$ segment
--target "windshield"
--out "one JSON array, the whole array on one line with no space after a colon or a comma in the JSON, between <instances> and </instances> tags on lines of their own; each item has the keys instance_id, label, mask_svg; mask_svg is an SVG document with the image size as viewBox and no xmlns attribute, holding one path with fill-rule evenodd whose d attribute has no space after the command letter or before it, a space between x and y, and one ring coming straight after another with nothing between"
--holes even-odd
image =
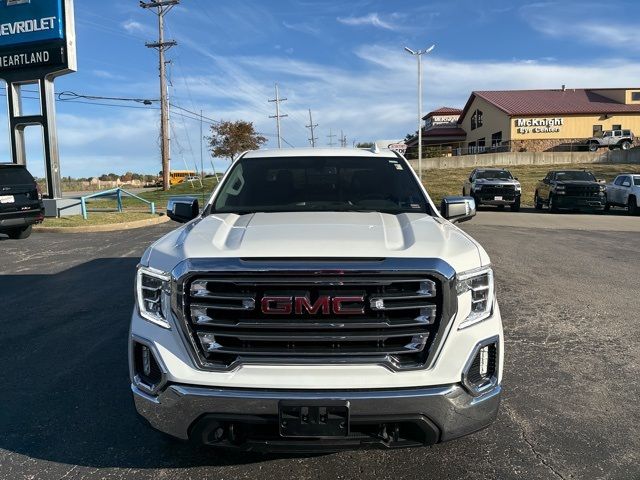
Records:
<instances>
[{"instance_id":1,"label":"windshield","mask_svg":"<svg viewBox=\"0 0 640 480\"><path fill-rule=\"evenodd\" d=\"M478 171L476 175L476 179L492 179L509 180L513 178L510 172L503 170L489 170L487 171Z\"/></svg>"},{"instance_id":2,"label":"windshield","mask_svg":"<svg viewBox=\"0 0 640 480\"><path fill-rule=\"evenodd\" d=\"M34 180L30 173L24 168L20 167L0 167L0 185L5 186L5 185L28 184L33 184Z\"/></svg>"},{"instance_id":3,"label":"windshield","mask_svg":"<svg viewBox=\"0 0 640 480\"><path fill-rule=\"evenodd\" d=\"M321 211L376 211L395 214L406 212L430 213L427 201L416 180L405 161L398 158L370 157L329 157L244 158L234 165L215 200L212 212L229 213Z\"/></svg>"},{"instance_id":4,"label":"windshield","mask_svg":"<svg viewBox=\"0 0 640 480\"><path fill-rule=\"evenodd\" d=\"M556 181L590 181L595 182L596 180L591 172L581 171L566 171L562 172L556 172Z\"/></svg>"}]
</instances>

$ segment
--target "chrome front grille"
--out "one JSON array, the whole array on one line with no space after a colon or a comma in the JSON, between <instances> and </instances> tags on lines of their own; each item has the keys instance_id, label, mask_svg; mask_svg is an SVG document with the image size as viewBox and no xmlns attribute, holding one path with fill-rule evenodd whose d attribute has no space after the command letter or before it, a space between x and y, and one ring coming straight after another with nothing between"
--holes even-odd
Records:
<instances>
[{"instance_id":1,"label":"chrome front grille","mask_svg":"<svg viewBox=\"0 0 640 480\"><path fill-rule=\"evenodd\" d=\"M348 273L289 272L275 275L271 272L239 272L232 274L211 272L194 275L181 282L179 305L185 333L202 367L213 369L228 369L240 363L303 363L320 364L329 362L378 363L397 369L421 368L425 366L443 324L445 288L441 276L430 274L385 273L372 275L368 272Z\"/></svg>"}]
</instances>

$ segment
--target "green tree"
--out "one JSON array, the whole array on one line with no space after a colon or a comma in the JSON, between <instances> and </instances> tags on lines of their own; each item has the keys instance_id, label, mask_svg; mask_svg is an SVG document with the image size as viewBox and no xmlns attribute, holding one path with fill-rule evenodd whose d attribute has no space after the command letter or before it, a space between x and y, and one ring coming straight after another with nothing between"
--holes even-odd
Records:
<instances>
[{"instance_id":1,"label":"green tree","mask_svg":"<svg viewBox=\"0 0 640 480\"><path fill-rule=\"evenodd\" d=\"M209 144L209 149L214 157L232 159L241 152L248 150L256 150L268 140L265 137L256 132L252 122L240 121L223 121L217 124L211 125L211 135L205 138Z\"/></svg>"}]
</instances>

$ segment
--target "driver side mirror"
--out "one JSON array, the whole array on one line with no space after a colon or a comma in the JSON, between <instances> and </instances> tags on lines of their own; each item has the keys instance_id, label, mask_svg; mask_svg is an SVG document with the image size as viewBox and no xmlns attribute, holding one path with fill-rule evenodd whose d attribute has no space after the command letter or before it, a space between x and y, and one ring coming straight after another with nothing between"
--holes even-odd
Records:
<instances>
[{"instance_id":1,"label":"driver side mirror","mask_svg":"<svg viewBox=\"0 0 640 480\"><path fill-rule=\"evenodd\" d=\"M173 197L168 200L167 207L167 215L173 220L181 223L185 223L190 221L197 217L199 213L199 206L198 199L194 197Z\"/></svg>"},{"instance_id":2,"label":"driver side mirror","mask_svg":"<svg viewBox=\"0 0 640 480\"><path fill-rule=\"evenodd\" d=\"M471 182L473 182L473 178L471 175L469 178L470 183Z\"/></svg>"},{"instance_id":3,"label":"driver side mirror","mask_svg":"<svg viewBox=\"0 0 640 480\"><path fill-rule=\"evenodd\" d=\"M545 184L549 184L550 182L550 180L548 178L544 178L546 179L543 179L543 183Z\"/></svg>"},{"instance_id":4,"label":"driver side mirror","mask_svg":"<svg viewBox=\"0 0 640 480\"><path fill-rule=\"evenodd\" d=\"M472 197L450 196L442 199L440 211L443 217L453 223L457 223L467 221L474 217L476 214L476 206L475 201Z\"/></svg>"},{"instance_id":5,"label":"driver side mirror","mask_svg":"<svg viewBox=\"0 0 640 480\"><path fill-rule=\"evenodd\" d=\"M625 187L630 187L631 185L631 183L627 181L626 181L622 183L622 186Z\"/></svg>"}]
</instances>

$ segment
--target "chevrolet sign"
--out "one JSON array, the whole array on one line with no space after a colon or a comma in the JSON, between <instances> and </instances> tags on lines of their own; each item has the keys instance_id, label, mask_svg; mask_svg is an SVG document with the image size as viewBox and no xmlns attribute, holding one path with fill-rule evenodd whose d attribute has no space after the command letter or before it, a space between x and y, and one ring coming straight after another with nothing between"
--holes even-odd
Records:
<instances>
[{"instance_id":1,"label":"chevrolet sign","mask_svg":"<svg viewBox=\"0 0 640 480\"><path fill-rule=\"evenodd\" d=\"M9 47L28 43L60 40L64 40L64 31L63 0L35 0L27 1L5 0L0 3L0 47Z\"/></svg>"}]
</instances>

